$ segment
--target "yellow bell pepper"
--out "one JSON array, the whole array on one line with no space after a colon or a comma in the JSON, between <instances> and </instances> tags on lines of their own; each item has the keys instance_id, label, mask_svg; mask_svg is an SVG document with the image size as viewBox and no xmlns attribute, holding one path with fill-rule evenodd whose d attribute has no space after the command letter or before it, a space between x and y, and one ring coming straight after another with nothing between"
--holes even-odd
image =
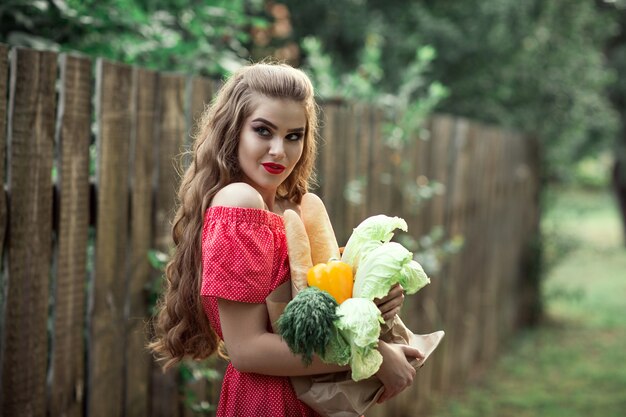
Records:
<instances>
[{"instance_id":1,"label":"yellow bell pepper","mask_svg":"<svg viewBox=\"0 0 626 417\"><path fill-rule=\"evenodd\" d=\"M337 260L330 260L327 264L321 263L314 266L307 271L307 282L309 286L313 286L327 292L334 297L338 304L340 304L347 299L352 297L353 279L352 267L348 264Z\"/></svg>"}]
</instances>

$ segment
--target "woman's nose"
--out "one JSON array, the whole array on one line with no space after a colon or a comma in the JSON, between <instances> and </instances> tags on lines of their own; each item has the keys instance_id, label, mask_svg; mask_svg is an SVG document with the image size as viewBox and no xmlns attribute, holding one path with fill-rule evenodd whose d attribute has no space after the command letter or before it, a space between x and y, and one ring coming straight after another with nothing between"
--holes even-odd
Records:
<instances>
[{"instance_id":1,"label":"woman's nose","mask_svg":"<svg viewBox=\"0 0 626 417\"><path fill-rule=\"evenodd\" d=\"M281 158L285 155L285 154L284 146L282 138L278 137L274 137L270 142L270 147L269 154L274 157Z\"/></svg>"}]
</instances>

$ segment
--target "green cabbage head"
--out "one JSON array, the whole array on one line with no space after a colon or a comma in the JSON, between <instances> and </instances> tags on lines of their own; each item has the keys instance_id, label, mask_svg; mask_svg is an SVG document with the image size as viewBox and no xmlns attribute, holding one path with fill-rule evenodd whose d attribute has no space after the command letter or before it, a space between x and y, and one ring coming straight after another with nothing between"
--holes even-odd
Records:
<instances>
[{"instance_id":1,"label":"green cabbage head","mask_svg":"<svg viewBox=\"0 0 626 417\"><path fill-rule=\"evenodd\" d=\"M334 322L340 333L350 345L350 364L352 372L352 379L356 381L367 378L375 374L378 370L382 362L382 357L377 349L378 341L380 334L380 325L383 321L380 311L372 301L361 298L350 298L342 303L337 309L337 315L340 317Z\"/></svg>"},{"instance_id":2,"label":"green cabbage head","mask_svg":"<svg viewBox=\"0 0 626 417\"><path fill-rule=\"evenodd\" d=\"M353 297L365 298L369 300L386 296L393 285L400 283L407 294L413 294L430 282L428 277L419 263L413 260L413 254L400 244L395 242L387 242L374 249L361 259L359 267L356 273L353 291Z\"/></svg>"},{"instance_id":3,"label":"green cabbage head","mask_svg":"<svg viewBox=\"0 0 626 417\"><path fill-rule=\"evenodd\" d=\"M406 232L408 228L406 221L398 217L390 217L382 214L369 217L360 223L353 231L344 249L341 260L351 265L356 270L361 259L368 253L382 244L390 241L394 234L394 229L399 229Z\"/></svg>"}]
</instances>

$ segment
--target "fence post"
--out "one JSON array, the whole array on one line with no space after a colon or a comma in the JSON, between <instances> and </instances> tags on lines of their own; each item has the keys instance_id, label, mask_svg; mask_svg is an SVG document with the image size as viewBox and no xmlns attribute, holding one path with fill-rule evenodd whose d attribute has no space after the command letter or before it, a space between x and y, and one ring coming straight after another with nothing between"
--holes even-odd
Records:
<instances>
[{"instance_id":1,"label":"fence post","mask_svg":"<svg viewBox=\"0 0 626 417\"><path fill-rule=\"evenodd\" d=\"M154 247L162 252L169 253L173 244L171 234L171 222L173 218L178 183L177 158L183 146L186 132L186 119L184 110L185 80L183 76L171 74L162 74L159 80L158 115L159 124L158 157L156 162L158 166L158 173L155 190L154 233ZM153 417L175 417L181 415L181 404L178 390L177 369L171 370L164 375L159 368L154 368L152 379L152 403L151 408Z\"/></svg>"},{"instance_id":2,"label":"fence post","mask_svg":"<svg viewBox=\"0 0 626 417\"><path fill-rule=\"evenodd\" d=\"M98 128L96 140L98 157L96 169L97 208L94 274L90 299L90 323L89 330L87 413L89 417L122 415L124 386L124 356L125 350L124 313L126 281L126 258L128 231L128 194L129 152L131 133L131 112L132 70L129 66L111 63L100 59L97 63L96 114Z\"/></svg>"},{"instance_id":3,"label":"fence post","mask_svg":"<svg viewBox=\"0 0 626 417\"><path fill-rule=\"evenodd\" d=\"M152 231L153 197L152 191L155 172L155 157L154 146L156 142L157 121L156 102L158 87L158 73L141 69L133 68L133 110L131 148L129 153L130 177L130 234L128 258L129 264L126 287L125 312L126 337L125 360L125 417L141 417L149 415L149 381L152 361L146 347L147 339L146 317L148 313L146 289L152 275L148 257L153 237Z\"/></svg>"},{"instance_id":4,"label":"fence post","mask_svg":"<svg viewBox=\"0 0 626 417\"><path fill-rule=\"evenodd\" d=\"M8 184L11 195L9 207L8 273L5 277L7 288L2 347L2 414L8 416L46 416L46 378L48 349L47 330L49 279L51 259L52 233L52 173L55 102L55 86L57 67L57 53L36 51L18 48L11 52L11 68L8 133Z\"/></svg>"},{"instance_id":5,"label":"fence post","mask_svg":"<svg viewBox=\"0 0 626 417\"><path fill-rule=\"evenodd\" d=\"M5 192L5 181L4 177L5 167L5 158L7 105L6 101L7 93L8 63L8 47L0 43L0 268L2 268L2 255L4 252L4 240L7 224L7 212ZM3 305L0 301L0 338L2 334L1 330L3 326L2 319ZM0 278L0 293L3 293L3 280ZM0 276L2 276L4 271L0 270ZM0 391L0 404L2 395ZM4 293L1 297L4 298Z\"/></svg>"},{"instance_id":6,"label":"fence post","mask_svg":"<svg viewBox=\"0 0 626 417\"><path fill-rule=\"evenodd\" d=\"M7 104L7 81L9 72L8 53L8 47L0 43L0 346L4 346L4 332L6 293L6 284L7 266L4 260L4 249L5 235L8 225L7 206L7 201L5 191L5 164ZM0 347L0 378L2 378L3 358L4 349ZM0 388L0 410L3 410L3 400L4 390Z\"/></svg>"},{"instance_id":7,"label":"fence post","mask_svg":"<svg viewBox=\"0 0 626 417\"><path fill-rule=\"evenodd\" d=\"M49 413L53 416L82 416L83 410L85 382L84 351L85 284L89 218L89 155L92 87L91 60L62 54L60 61L61 84L59 94L56 140L58 149L58 188L57 233L55 282L53 295L53 325L49 395Z\"/></svg>"}]
</instances>

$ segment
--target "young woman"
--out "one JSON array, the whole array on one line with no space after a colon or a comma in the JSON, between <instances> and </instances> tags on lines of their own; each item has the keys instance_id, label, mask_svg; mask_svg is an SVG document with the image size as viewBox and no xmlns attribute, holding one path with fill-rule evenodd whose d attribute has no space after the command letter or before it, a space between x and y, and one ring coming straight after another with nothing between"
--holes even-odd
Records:
<instances>
[{"instance_id":1,"label":"young woman","mask_svg":"<svg viewBox=\"0 0 626 417\"><path fill-rule=\"evenodd\" d=\"M215 352L223 340L230 362L224 376L217 416L315 416L315 412L296 398L288 377L341 371L347 368L326 364L316 357L310 366L304 366L299 356L293 354L280 336L272 333L264 300L272 290L290 278L285 232L281 215L287 209L299 210L299 203L313 176L317 119L313 88L307 76L299 70L280 64L256 64L242 68L227 81L203 116L193 150L193 160L182 180L178 196L180 204L174 220L173 233L175 252L166 270L168 286L161 302L156 326L157 337L150 347L165 361L165 368L172 366L185 357L203 359ZM379 342L379 349L384 362L377 375L386 387L381 402L392 397L411 384L416 372L406 358L423 357L418 350L407 346ZM377 303L385 318L392 318L399 310L403 300L402 288L397 287Z\"/></svg>"}]
</instances>

